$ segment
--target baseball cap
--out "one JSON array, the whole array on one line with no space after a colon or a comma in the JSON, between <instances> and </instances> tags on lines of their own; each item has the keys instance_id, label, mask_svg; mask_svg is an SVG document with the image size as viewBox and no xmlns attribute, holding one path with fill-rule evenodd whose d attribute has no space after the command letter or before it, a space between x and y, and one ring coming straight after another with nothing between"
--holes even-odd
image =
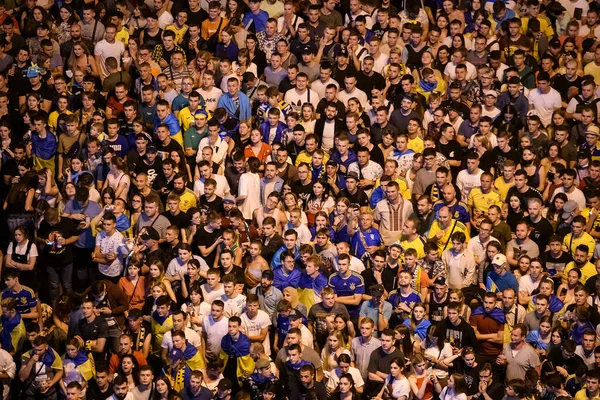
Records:
<instances>
[{"instance_id":1,"label":"baseball cap","mask_svg":"<svg viewBox=\"0 0 600 400\"><path fill-rule=\"evenodd\" d=\"M507 263L507 259L505 255L503 254L499 254L495 255L492 261L492 265L496 265L501 266Z\"/></svg>"},{"instance_id":2,"label":"baseball cap","mask_svg":"<svg viewBox=\"0 0 600 400\"><path fill-rule=\"evenodd\" d=\"M142 133L138 133L136 136L136 140L142 139L147 141L151 141L151 139L149 135L143 132Z\"/></svg>"},{"instance_id":3,"label":"baseball cap","mask_svg":"<svg viewBox=\"0 0 600 400\"><path fill-rule=\"evenodd\" d=\"M229 194L223 198L223 203L231 203L235 204L236 201L235 200L234 196L233 196Z\"/></svg>"},{"instance_id":4,"label":"baseball cap","mask_svg":"<svg viewBox=\"0 0 600 400\"><path fill-rule=\"evenodd\" d=\"M223 392L232 389L233 384L231 380L227 378L222 378L219 382L217 386L218 390Z\"/></svg>"},{"instance_id":5,"label":"baseball cap","mask_svg":"<svg viewBox=\"0 0 600 400\"><path fill-rule=\"evenodd\" d=\"M266 367L270 366L270 361L267 359L263 358L259 358L256 362L255 365L257 369L268 368Z\"/></svg>"},{"instance_id":6,"label":"baseball cap","mask_svg":"<svg viewBox=\"0 0 600 400\"><path fill-rule=\"evenodd\" d=\"M353 180L359 181L359 179L358 175L354 172L351 172L346 175L346 180L351 179L355 179Z\"/></svg>"},{"instance_id":7,"label":"baseball cap","mask_svg":"<svg viewBox=\"0 0 600 400\"><path fill-rule=\"evenodd\" d=\"M288 318L291 320L295 320L300 319L302 318L302 314L297 310L296 309L292 309L289 314Z\"/></svg>"},{"instance_id":8,"label":"baseball cap","mask_svg":"<svg viewBox=\"0 0 600 400\"><path fill-rule=\"evenodd\" d=\"M340 56L343 57L349 57L348 51L345 49L344 48L340 49L337 53L337 56L340 57Z\"/></svg>"},{"instance_id":9,"label":"baseball cap","mask_svg":"<svg viewBox=\"0 0 600 400\"><path fill-rule=\"evenodd\" d=\"M434 284L435 285L446 285L446 279L443 277L439 277L435 279Z\"/></svg>"},{"instance_id":10,"label":"baseball cap","mask_svg":"<svg viewBox=\"0 0 600 400\"><path fill-rule=\"evenodd\" d=\"M389 247L391 247L389 248L396 247L400 249L402 249L402 247L400 243L396 242L392 243Z\"/></svg>"},{"instance_id":11,"label":"baseball cap","mask_svg":"<svg viewBox=\"0 0 600 400\"><path fill-rule=\"evenodd\" d=\"M142 315L141 310L133 308L128 313L128 314L127 318L131 320L136 320L142 317Z\"/></svg>"},{"instance_id":12,"label":"baseball cap","mask_svg":"<svg viewBox=\"0 0 600 400\"><path fill-rule=\"evenodd\" d=\"M379 284L374 284L376 285L371 285L369 289L372 296L377 297L379 297L383 295L385 290L383 285Z\"/></svg>"},{"instance_id":13,"label":"baseball cap","mask_svg":"<svg viewBox=\"0 0 600 400\"><path fill-rule=\"evenodd\" d=\"M336 168L338 164L333 160L328 160L326 164L326 166L336 166Z\"/></svg>"},{"instance_id":14,"label":"baseball cap","mask_svg":"<svg viewBox=\"0 0 600 400\"><path fill-rule=\"evenodd\" d=\"M484 94L487 98L487 96L492 96L496 98L498 97L498 93L494 90L484 90Z\"/></svg>"},{"instance_id":15,"label":"baseball cap","mask_svg":"<svg viewBox=\"0 0 600 400\"><path fill-rule=\"evenodd\" d=\"M153 144L148 144L146 148L146 153L156 154L157 153L157 149L155 145Z\"/></svg>"},{"instance_id":16,"label":"baseball cap","mask_svg":"<svg viewBox=\"0 0 600 400\"><path fill-rule=\"evenodd\" d=\"M314 52L311 46L305 46L302 50L302 55L309 54L314 54Z\"/></svg>"},{"instance_id":17,"label":"baseball cap","mask_svg":"<svg viewBox=\"0 0 600 400\"><path fill-rule=\"evenodd\" d=\"M203 116L207 119L210 119L209 113L205 110L201 109L199 109L195 111L194 116Z\"/></svg>"},{"instance_id":18,"label":"baseball cap","mask_svg":"<svg viewBox=\"0 0 600 400\"><path fill-rule=\"evenodd\" d=\"M572 212L576 210L578 206L576 202L572 200L568 200L564 205L563 207L563 211L562 218L566 219L570 218Z\"/></svg>"},{"instance_id":19,"label":"baseball cap","mask_svg":"<svg viewBox=\"0 0 600 400\"><path fill-rule=\"evenodd\" d=\"M150 239L155 240L159 240L160 238L160 236L156 229L155 230L152 226L146 228L146 232L144 233L140 236L142 240L148 240Z\"/></svg>"},{"instance_id":20,"label":"baseball cap","mask_svg":"<svg viewBox=\"0 0 600 400\"><path fill-rule=\"evenodd\" d=\"M449 111L454 111L458 113L460 113L460 103L459 103L456 101L449 101L447 105L448 112Z\"/></svg>"}]
</instances>

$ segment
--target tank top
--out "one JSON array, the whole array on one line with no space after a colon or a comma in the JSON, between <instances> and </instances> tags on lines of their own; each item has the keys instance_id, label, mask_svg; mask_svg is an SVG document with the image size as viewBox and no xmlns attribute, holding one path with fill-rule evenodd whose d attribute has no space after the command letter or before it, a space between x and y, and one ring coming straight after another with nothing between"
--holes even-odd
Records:
<instances>
[{"instance_id":1,"label":"tank top","mask_svg":"<svg viewBox=\"0 0 600 400\"><path fill-rule=\"evenodd\" d=\"M539 179L540 181L539 173L540 165L537 165L534 174L530 176L527 177L528 186L530 186L537 190L537 188L539 185Z\"/></svg>"},{"instance_id":2,"label":"tank top","mask_svg":"<svg viewBox=\"0 0 600 400\"><path fill-rule=\"evenodd\" d=\"M423 53L427 50L428 46L423 46L422 50L416 51L411 45L407 45L406 48L408 55L407 59L406 66L412 70L421 68L422 66L421 58Z\"/></svg>"},{"instance_id":3,"label":"tank top","mask_svg":"<svg viewBox=\"0 0 600 400\"><path fill-rule=\"evenodd\" d=\"M433 384L430 382L428 382L422 399L420 400L428 400L432 398L433 396ZM416 380L417 387L420 389L426 376L422 376L424 377L417 377Z\"/></svg>"},{"instance_id":4,"label":"tank top","mask_svg":"<svg viewBox=\"0 0 600 400\"><path fill-rule=\"evenodd\" d=\"M145 29L144 32L144 39L142 44L146 44L154 47L155 46L161 44L162 44L162 36L163 30L161 29L160 28L157 34L153 36L148 33L147 29Z\"/></svg>"},{"instance_id":5,"label":"tank top","mask_svg":"<svg viewBox=\"0 0 600 400\"><path fill-rule=\"evenodd\" d=\"M440 302L436 301L435 295L432 291L429 295L429 319L432 324L436 324L440 322L444 319L444 309L449 303L449 297L447 294L444 301Z\"/></svg>"}]
</instances>

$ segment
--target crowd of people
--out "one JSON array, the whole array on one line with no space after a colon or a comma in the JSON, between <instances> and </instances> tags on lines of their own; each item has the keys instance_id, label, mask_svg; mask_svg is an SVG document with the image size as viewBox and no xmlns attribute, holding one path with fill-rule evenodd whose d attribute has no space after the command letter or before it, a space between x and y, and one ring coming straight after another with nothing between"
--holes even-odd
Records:
<instances>
[{"instance_id":1,"label":"crowd of people","mask_svg":"<svg viewBox=\"0 0 600 400\"><path fill-rule=\"evenodd\" d=\"M2 399L355 400L597 400L600 395L600 2L581 0L420 0L416 1L368 0L144 0L0 0L0 199L1 203L0 390Z\"/></svg>"}]
</instances>

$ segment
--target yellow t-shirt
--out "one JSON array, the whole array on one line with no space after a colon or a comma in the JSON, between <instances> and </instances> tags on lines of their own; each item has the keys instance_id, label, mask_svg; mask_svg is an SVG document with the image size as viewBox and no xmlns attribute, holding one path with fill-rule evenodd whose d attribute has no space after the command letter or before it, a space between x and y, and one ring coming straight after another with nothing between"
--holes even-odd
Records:
<instances>
[{"instance_id":1,"label":"yellow t-shirt","mask_svg":"<svg viewBox=\"0 0 600 400\"><path fill-rule=\"evenodd\" d=\"M126 46L128 46L129 37L130 37L128 30L124 27L116 34L116 40L121 42Z\"/></svg>"},{"instance_id":2,"label":"yellow t-shirt","mask_svg":"<svg viewBox=\"0 0 600 400\"><path fill-rule=\"evenodd\" d=\"M57 111L53 111L48 117L48 126L51 128L52 132L56 132L57 127L57 123L58 117L62 114ZM69 115L74 114L70 111L66 109L63 113L67 115Z\"/></svg>"},{"instance_id":3,"label":"yellow t-shirt","mask_svg":"<svg viewBox=\"0 0 600 400\"><path fill-rule=\"evenodd\" d=\"M590 218L592 213L592 209L590 208L586 208L582 210L580 215L584 216L586 219L586 223L589 222L589 218ZM599 214L593 224L591 230L596 232L600 231L600 214Z\"/></svg>"},{"instance_id":4,"label":"yellow t-shirt","mask_svg":"<svg viewBox=\"0 0 600 400\"><path fill-rule=\"evenodd\" d=\"M493 205L502 206L502 201L499 194L493 190L486 194L484 194L478 186L470 191L468 198L468 206L477 210L483 211L485 214L489 209L489 207Z\"/></svg>"},{"instance_id":5,"label":"yellow t-shirt","mask_svg":"<svg viewBox=\"0 0 600 400\"><path fill-rule=\"evenodd\" d=\"M591 398L588 397L586 388L585 387L578 391L574 397L574 400L600 400L600 395L595 397Z\"/></svg>"},{"instance_id":6,"label":"yellow t-shirt","mask_svg":"<svg viewBox=\"0 0 600 400\"><path fill-rule=\"evenodd\" d=\"M425 241L421 236L418 236L415 240L411 241L403 240L399 243L405 251L409 248L414 248L417 252L417 256L419 259L425 257L424 247Z\"/></svg>"},{"instance_id":7,"label":"yellow t-shirt","mask_svg":"<svg viewBox=\"0 0 600 400\"><path fill-rule=\"evenodd\" d=\"M422 153L424 149L424 144L423 140L419 137L417 136L416 138L412 139L409 138L407 148L412 150L416 153Z\"/></svg>"},{"instance_id":8,"label":"yellow t-shirt","mask_svg":"<svg viewBox=\"0 0 600 400\"><path fill-rule=\"evenodd\" d=\"M510 183L506 183L504 179L504 177L498 177L494 182L494 186L497 192L499 193L501 201L505 200L507 195L510 188L514 186L514 181Z\"/></svg>"},{"instance_id":9,"label":"yellow t-shirt","mask_svg":"<svg viewBox=\"0 0 600 400\"><path fill-rule=\"evenodd\" d=\"M189 107L185 107L179 111L178 116L178 120L182 128L182 132L184 132L188 130L193 125L195 121L195 117L191 113Z\"/></svg>"},{"instance_id":10,"label":"yellow t-shirt","mask_svg":"<svg viewBox=\"0 0 600 400\"><path fill-rule=\"evenodd\" d=\"M549 38L554 36L554 31L550 22L548 19L540 15L536 18L540 23L540 31L545 33ZM522 35L527 35L528 25L530 19L529 17L520 18L522 23L521 30Z\"/></svg>"},{"instance_id":11,"label":"yellow t-shirt","mask_svg":"<svg viewBox=\"0 0 600 400\"><path fill-rule=\"evenodd\" d=\"M589 62L584 68L584 74L587 75L592 75L597 86L600 84L600 66L596 65L596 63L594 62Z\"/></svg>"},{"instance_id":12,"label":"yellow t-shirt","mask_svg":"<svg viewBox=\"0 0 600 400\"><path fill-rule=\"evenodd\" d=\"M578 238L573 237L572 232L566 235L563 240L563 251L567 251L572 255L574 255L576 249L579 245L583 244L587 245L589 249L587 254L592 257L594 250L596 244L594 238L590 235L588 233L584 232L582 236Z\"/></svg>"},{"instance_id":13,"label":"yellow t-shirt","mask_svg":"<svg viewBox=\"0 0 600 400\"><path fill-rule=\"evenodd\" d=\"M184 193L180 196L180 208L182 212L187 212L190 208L198 206L197 205L197 199L193 191L186 189Z\"/></svg>"},{"instance_id":14,"label":"yellow t-shirt","mask_svg":"<svg viewBox=\"0 0 600 400\"><path fill-rule=\"evenodd\" d=\"M181 44L186 33L187 33L188 29L188 25L184 25L180 28L179 29L174 25L169 25L164 29L174 32L176 36L175 40L176 44Z\"/></svg>"},{"instance_id":15,"label":"yellow t-shirt","mask_svg":"<svg viewBox=\"0 0 600 400\"><path fill-rule=\"evenodd\" d=\"M592 263L588 262L580 269L581 277L579 281L583 284L585 284L587 280L591 277L596 275L597 273L595 266ZM567 280L569 271L575 268L575 262L571 262L567 264L563 273L563 280Z\"/></svg>"},{"instance_id":16,"label":"yellow t-shirt","mask_svg":"<svg viewBox=\"0 0 600 400\"><path fill-rule=\"evenodd\" d=\"M466 242L470 241L470 236L464 224L458 221L453 219L449 228L445 232L441 227L438 221L434 221L430 229L428 237L430 239L434 238L438 232L443 231L444 233L442 237L437 241L438 249L440 256L444 250L452 247L451 243L448 243L450 240L450 233L459 232L463 232L466 236ZM449 244L446 246L447 243ZM456 226L453 225L456 224Z\"/></svg>"},{"instance_id":17,"label":"yellow t-shirt","mask_svg":"<svg viewBox=\"0 0 600 400\"><path fill-rule=\"evenodd\" d=\"M300 164L300 163L304 162L310 165L312 164L312 155L308 154L309 153L305 151L307 150L304 150L297 156L295 164L297 168ZM329 157L327 153L325 153L324 156L323 161L323 165L325 165L329 159Z\"/></svg>"}]
</instances>

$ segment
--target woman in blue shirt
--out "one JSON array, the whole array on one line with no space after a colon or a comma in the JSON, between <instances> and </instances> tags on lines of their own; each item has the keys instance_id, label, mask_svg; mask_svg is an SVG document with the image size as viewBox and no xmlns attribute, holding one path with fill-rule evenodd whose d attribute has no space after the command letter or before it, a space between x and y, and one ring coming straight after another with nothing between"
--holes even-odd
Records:
<instances>
[{"instance_id":1,"label":"woman in blue shirt","mask_svg":"<svg viewBox=\"0 0 600 400\"><path fill-rule=\"evenodd\" d=\"M540 357L544 357L547 353L548 348L550 344L552 327L552 318L548 315L544 315L540 320L539 329L537 329L530 331L526 338L526 342L533 346L536 350Z\"/></svg>"},{"instance_id":2,"label":"woman in blue shirt","mask_svg":"<svg viewBox=\"0 0 600 400\"><path fill-rule=\"evenodd\" d=\"M222 41L217 44L215 56L222 59L224 58L229 59L232 63L238 59L238 55L239 49L237 45L233 40L234 34L231 28L229 27L222 30L221 35Z\"/></svg>"}]
</instances>

